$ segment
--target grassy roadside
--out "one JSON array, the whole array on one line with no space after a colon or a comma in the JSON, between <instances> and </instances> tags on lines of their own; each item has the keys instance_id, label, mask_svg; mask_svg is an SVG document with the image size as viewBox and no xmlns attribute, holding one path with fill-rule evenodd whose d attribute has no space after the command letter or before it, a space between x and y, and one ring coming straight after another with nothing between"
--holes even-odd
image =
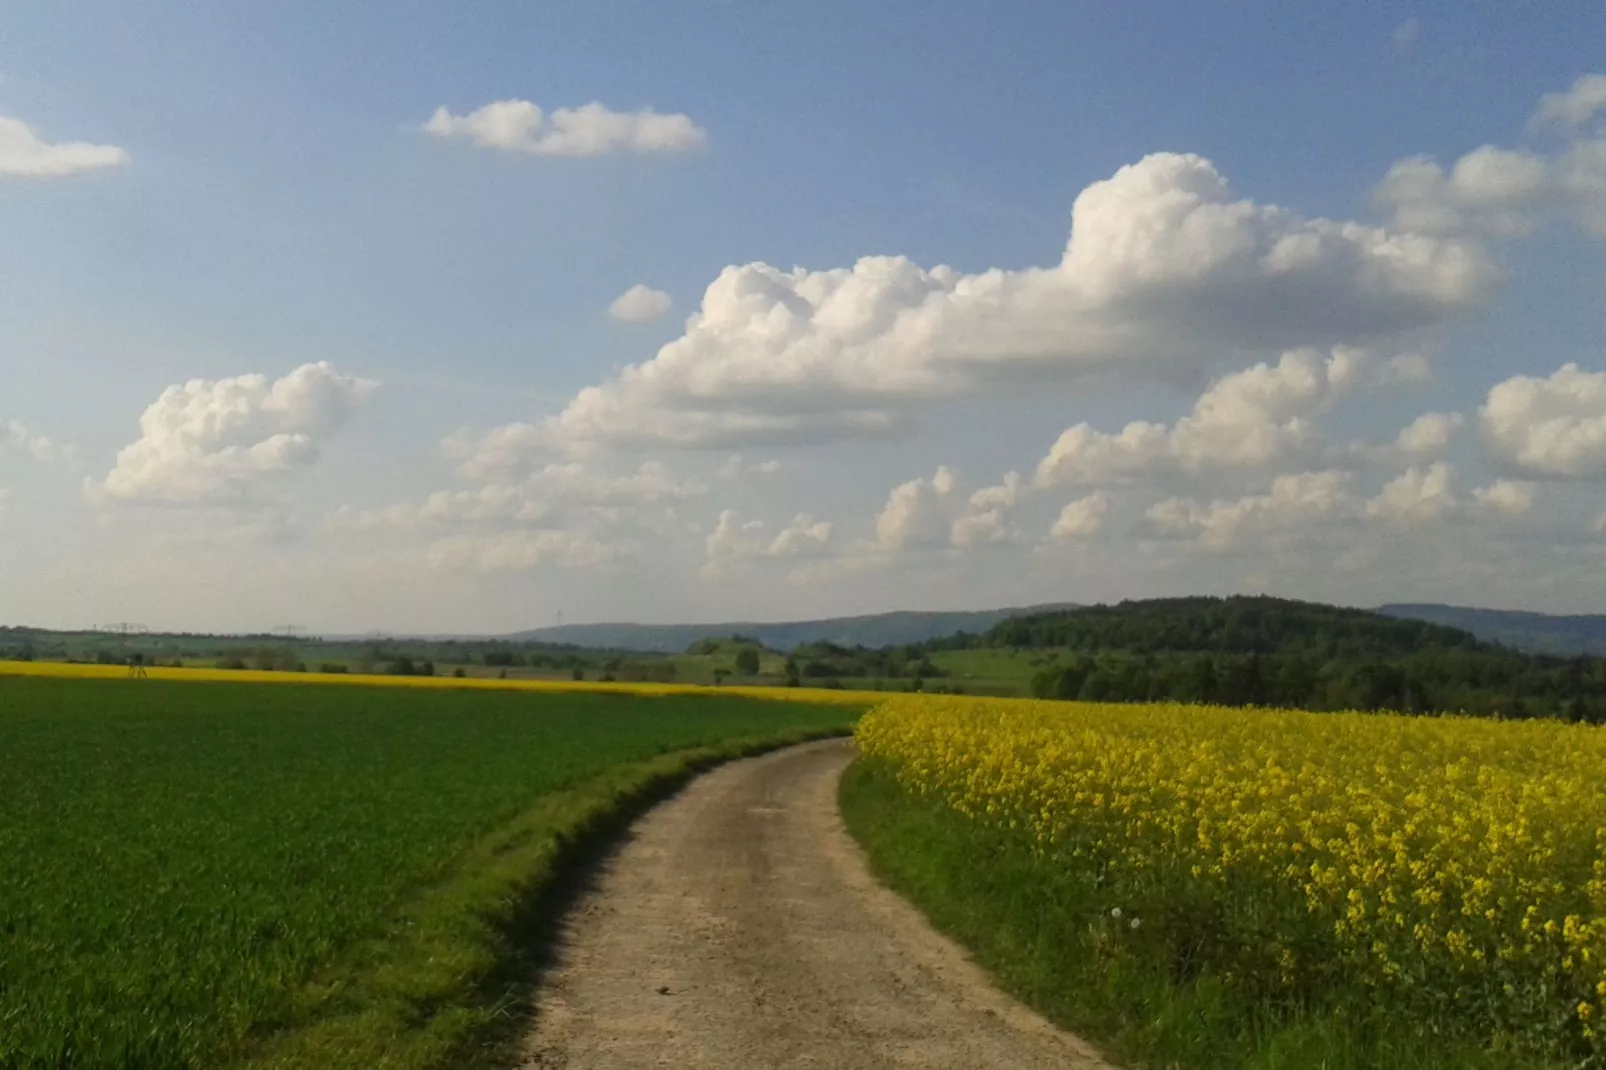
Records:
<instances>
[{"instance_id":1,"label":"grassy roadside","mask_svg":"<svg viewBox=\"0 0 1606 1070\"><path fill-rule=\"evenodd\" d=\"M876 875L919 907L936 927L967 947L1000 985L1059 1024L1095 1043L1120 1064L1182 1070L1366 1070L1409 1066L1416 1070L1560 1070L1554 1065L1491 1054L1440 1036L1420 1036L1410 1023L1346 1017L1340 993L1320 995L1303 1008L1239 1004L1207 973L1178 982L1170 959L1144 956L1142 940L1113 930L1129 921L1108 916L1090 874L1042 865L1020 841L974 823L939 803L912 797L874 763L862 759L853 764L841 780L840 803L847 827L867 852Z\"/></svg>"},{"instance_id":2,"label":"grassy roadside","mask_svg":"<svg viewBox=\"0 0 1606 1070\"><path fill-rule=\"evenodd\" d=\"M401 903L385 931L348 950L300 992L286 1018L258 1031L234 1070L421 1070L502 1066L520 1032L534 972L549 951L561 913L577 890L576 877L634 817L700 772L726 761L805 741L846 733L849 710L841 729L776 733L678 752L614 768L567 791L543 797L532 808L475 844L446 876Z\"/></svg>"}]
</instances>

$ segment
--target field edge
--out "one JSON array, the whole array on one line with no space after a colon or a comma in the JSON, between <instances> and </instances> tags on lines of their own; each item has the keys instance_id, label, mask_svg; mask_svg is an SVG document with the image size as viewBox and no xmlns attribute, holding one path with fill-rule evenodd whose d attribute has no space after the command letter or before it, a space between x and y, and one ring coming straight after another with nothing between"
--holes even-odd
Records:
<instances>
[{"instance_id":1,"label":"field edge","mask_svg":"<svg viewBox=\"0 0 1606 1070\"><path fill-rule=\"evenodd\" d=\"M570 788L538 799L529 809L472 845L445 876L401 901L383 932L341 953L297 994L295 1007L285 1019L255 1029L230 1070L424 1070L510 1066L525 1025L539 968L548 961L564 912L581 891L583 876L635 819L701 773L726 762L806 742L849 735L855 711L845 710L842 725L821 729L795 729L668 753L647 760L618 766Z\"/></svg>"}]
</instances>

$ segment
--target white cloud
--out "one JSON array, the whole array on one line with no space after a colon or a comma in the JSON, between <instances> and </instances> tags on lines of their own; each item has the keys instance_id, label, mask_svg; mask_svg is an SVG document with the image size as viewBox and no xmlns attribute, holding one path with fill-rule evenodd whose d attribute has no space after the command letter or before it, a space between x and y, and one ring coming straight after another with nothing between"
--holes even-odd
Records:
<instances>
[{"instance_id":1,"label":"white cloud","mask_svg":"<svg viewBox=\"0 0 1606 1070\"><path fill-rule=\"evenodd\" d=\"M543 530L515 530L486 534L460 534L437 540L427 549L426 560L431 567L446 569L462 569L485 572L526 571L554 564L572 568L597 568L633 558L636 550L626 543L603 541L583 531L547 529Z\"/></svg>"},{"instance_id":2,"label":"white cloud","mask_svg":"<svg viewBox=\"0 0 1606 1070\"><path fill-rule=\"evenodd\" d=\"M968 501L964 512L950 527L950 543L961 548L1012 540L1016 534L1009 521L1009 516L1030 491L1018 472L1008 472L1000 484L979 489L972 494Z\"/></svg>"},{"instance_id":3,"label":"white cloud","mask_svg":"<svg viewBox=\"0 0 1606 1070\"><path fill-rule=\"evenodd\" d=\"M875 521L876 547L883 550L899 550L912 546L945 542L950 536L951 523L947 503L955 493L956 475L948 468L942 465L931 479L917 478L895 487Z\"/></svg>"},{"instance_id":4,"label":"white cloud","mask_svg":"<svg viewBox=\"0 0 1606 1070\"><path fill-rule=\"evenodd\" d=\"M180 504L245 503L256 501L278 478L317 461L320 441L340 428L379 384L341 374L329 363L306 364L274 382L260 373L213 381L198 379L167 388L140 418L141 437L118 453L114 467L94 491L115 500Z\"/></svg>"},{"instance_id":5,"label":"white cloud","mask_svg":"<svg viewBox=\"0 0 1606 1070\"><path fill-rule=\"evenodd\" d=\"M634 324L645 323L658 319L667 314L672 306L672 300L667 293L650 288L642 284L636 284L620 295L609 307L608 314L615 321Z\"/></svg>"},{"instance_id":6,"label":"white cloud","mask_svg":"<svg viewBox=\"0 0 1606 1070\"><path fill-rule=\"evenodd\" d=\"M330 526L343 530L417 529L441 526L504 525L537 525L552 515L549 507L531 499L522 487L504 484L489 484L473 490L434 492L421 504L402 503L371 511L341 505L330 517Z\"/></svg>"},{"instance_id":7,"label":"white cloud","mask_svg":"<svg viewBox=\"0 0 1606 1070\"><path fill-rule=\"evenodd\" d=\"M963 274L947 267L923 268L902 257L865 257L848 269L787 271L762 263L728 267L708 288L684 335L607 382L582 390L559 415L526 432L558 450L603 445L714 447L890 433L908 425L910 405L1028 382L1052 383L1062 389L1104 381L1181 377L1234 356L1309 345L1356 344L1437 322L1484 299L1496 278L1487 256L1469 243L1300 216L1286 209L1236 199L1209 161L1190 155L1155 154L1087 188L1076 198L1065 256L1053 267Z\"/></svg>"},{"instance_id":8,"label":"white cloud","mask_svg":"<svg viewBox=\"0 0 1606 1070\"><path fill-rule=\"evenodd\" d=\"M443 455L452 462L458 474L468 479L487 482L510 481L525 477L546 463L547 451L539 430L528 424L512 423L478 434L465 429L443 440L441 447Z\"/></svg>"},{"instance_id":9,"label":"white cloud","mask_svg":"<svg viewBox=\"0 0 1606 1070\"><path fill-rule=\"evenodd\" d=\"M1589 233L1598 238L1606 238L1606 138L1576 143L1559 162L1560 188L1574 206L1581 224Z\"/></svg>"},{"instance_id":10,"label":"white cloud","mask_svg":"<svg viewBox=\"0 0 1606 1070\"><path fill-rule=\"evenodd\" d=\"M1507 517L1522 516L1531 510L1535 499L1535 488L1530 482L1499 480L1489 486L1476 488L1472 492L1477 505L1484 511Z\"/></svg>"},{"instance_id":11,"label":"white cloud","mask_svg":"<svg viewBox=\"0 0 1606 1070\"><path fill-rule=\"evenodd\" d=\"M1371 362L1365 353L1339 348L1328 359L1309 349L1286 352L1275 366L1264 363L1220 378L1198 399L1191 414L1170 426L1135 420L1118 433L1099 432L1084 422L1065 431L1037 466L1036 483L1043 487L1071 484L1097 485L1124 482L1162 472L1191 472L1228 468L1255 468L1274 463L1296 464L1313 435L1312 415L1356 383Z\"/></svg>"},{"instance_id":12,"label":"white cloud","mask_svg":"<svg viewBox=\"0 0 1606 1070\"><path fill-rule=\"evenodd\" d=\"M1430 412L1421 415L1399 433L1394 444L1395 451L1406 458L1418 460L1431 460L1443 454L1465 422L1462 414Z\"/></svg>"},{"instance_id":13,"label":"white cloud","mask_svg":"<svg viewBox=\"0 0 1606 1070\"><path fill-rule=\"evenodd\" d=\"M1392 225L1420 233L1453 234L1481 231L1504 235L1526 234L1538 224L1541 214L1557 196L1555 167L1548 159L1526 151L1509 151L1486 145L1460 158L1447 173L1440 165L1423 155L1396 162L1374 190L1374 201L1390 215Z\"/></svg>"},{"instance_id":14,"label":"white cloud","mask_svg":"<svg viewBox=\"0 0 1606 1070\"><path fill-rule=\"evenodd\" d=\"M798 514L790 524L775 536L766 550L767 556L782 557L791 557L818 552L828 544L831 538L832 526L829 522L815 520L807 514Z\"/></svg>"},{"instance_id":15,"label":"white cloud","mask_svg":"<svg viewBox=\"0 0 1606 1070\"><path fill-rule=\"evenodd\" d=\"M549 464L514 482L492 481L472 489L434 492L420 504L399 504L376 510L359 510L343 506L330 517L332 526L348 530L399 529L469 526L555 526L563 511L624 507L629 508L681 502L703 497L709 489L696 479L680 479L662 462L648 461L632 471L620 474L599 472L579 463Z\"/></svg>"},{"instance_id":16,"label":"white cloud","mask_svg":"<svg viewBox=\"0 0 1606 1070\"><path fill-rule=\"evenodd\" d=\"M1490 452L1502 463L1532 476L1569 479L1606 479L1606 373L1586 373L1570 362L1544 380L1524 375L1510 378L1492 388L1479 412L1482 431Z\"/></svg>"},{"instance_id":17,"label":"white cloud","mask_svg":"<svg viewBox=\"0 0 1606 1070\"><path fill-rule=\"evenodd\" d=\"M735 510L726 509L720 513L714 529L705 539L706 562L703 568L704 575L717 576L735 572L760 559L785 559L820 556L829 548L832 534L832 524L816 520L807 514L798 514L791 523L771 536L765 524L758 520L743 521Z\"/></svg>"},{"instance_id":18,"label":"white cloud","mask_svg":"<svg viewBox=\"0 0 1606 1070\"><path fill-rule=\"evenodd\" d=\"M1567 92L1546 94L1542 97L1538 108L1528 124L1531 131L1549 129L1573 129L1588 123L1597 113L1606 109L1606 74L1591 73L1579 77Z\"/></svg>"},{"instance_id":19,"label":"white cloud","mask_svg":"<svg viewBox=\"0 0 1606 1070\"><path fill-rule=\"evenodd\" d=\"M612 111L596 101L577 108L560 108L546 115L539 106L525 100L506 100L487 104L464 116L456 116L441 106L422 127L425 132L437 138L466 140L479 147L543 156L590 157L621 151L649 153L687 150L704 144L707 133L682 114L661 114L649 109L628 113Z\"/></svg>"},{"instance_id":20,"label":"white cloud","mask_svg":"<svg viewBox=\"0 0 1606 1070\"><path fill-rule=\"evenodd\" d=\"M1062 541L1085 538L1098 533L1102 528L1109 510L1110 502L1108 495L1103 492L1097 492L1064 505L1049 533L1053 539Z\"/></svg>"},{"instance_id":21,"label":"white cloud","mask_svg":"<svg viewBox=\"0 0 1606 1070\"><path fill-rule=\"evenodd\" d=\"M759 462L745 463L741 454L732 454L718 469L717 474L720 479L733 480L748 476L768 477L779 473L784 467L779 460L771 459Z\"/></svg>"},{"instance_id":22,"label":"white cloud","mask_svg":"<svg viewBox=\"0 0 1606 1070\"><path fill-rule=\"evenodd\" d=\"M1422 23L1419 18L1412 17L1407 19L1396 27L1391 34L1391 45L1395 54L1403 54L1409 51L1415 44L1421 35Z\"/></svg>"},{"instance_id":23,"label":"white cloud","mask_svg":"<svg viewBox=\"0 0 1606 1070\"><path fill-rule=\"evenodd\" d=\"M88 171L119 167L129 162L129 153L118 147L80 142L49 143L39 138L27 124L14 118L0 117L0 175L43 178L63 177Z\"/></svg>"},{"instance_id":24,"label":"white cloud","mask_svg":"<svg viewBox=\"0 0 1606 1070\"><path fill-rule=\"evenodd\" d=\"M8 450L17 452L47 466L56 467L71 463L73 452L71 447L60 444L47 437L34 433L24 424L15 420L0 420L0 455L4 455Z\"/></svg>"},{"instance_id":25,"label":"white cloud","mask_svg":"<svg viewBox=\"0 0 1606 1070\"><path fill-rule=\"evenodd\" d=\"M1352 516L1356 503L1350 490L1352 478L1349 472L1321 471L1278 476L1267 493L1230 500L1216 500L1205 506L1191 499L1171 498L1154 504L1145 513L1154 529L1170 537L1192 539L1212 550L1228 550L1247 536L1302 532L1312 527Z\"/></svg>"},{"instance_id":26,"label":"white cloud","mask_svg":"<svg viewBox=\"0 0 1606 1070\"><path fill-rule=\"evenodd\" d=\"M1555 156L1486 145L1469 152L1447 170L1427 156L1416 156L1396 162L1374 190L1374 202L1390 217L1391 225L1426 235L1463 236L1484 233L1506 236L1524 235L1553 219L1573 220L1594 236L1606 239L1606 138L1578 139L1576 130L1606 105L1606 75L1586 75L1566 93L1546 95L1529 127L1557 127L1568 134L1569 143Z\"/></svg>"},{"instance_id":27,"label":"white cloud","mask_svg":"<svg viewBox=\"0 0 1606 1070\"><path fill-rule=\"evenodd\" d=\"M1430 522L1443 518L1455 510L1458 504L1451 486L1454 470L1449 464L1439 462L1425 467L1413 466L1385 486L1380 494L1366 504L1366 516L1397 522Z\"/></svg>"}]
</instances>

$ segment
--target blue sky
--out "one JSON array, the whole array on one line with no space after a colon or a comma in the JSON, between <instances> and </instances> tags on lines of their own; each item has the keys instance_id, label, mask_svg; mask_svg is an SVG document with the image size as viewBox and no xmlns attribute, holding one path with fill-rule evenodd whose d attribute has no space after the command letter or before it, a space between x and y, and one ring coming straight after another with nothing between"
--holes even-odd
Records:
<instances>
[{"instance_id":1,"label":"blue sky","mask_svg":"<svg viewBox=\"0 0 1606 1070\"><path fill-rule=\"evenodd\" d=\"M0 616L62 627L125 619L169 627L492 631L565 620L758 618L1250 590L1342 601L1439 600L1569 611L1600 610L1606 498L1606 99L1606 8L1589 3L1301 5L647 4L129 5L13 5L0 15L0 119L17 123L0 151ZM667 296L666 314L609 316L613 301L637 284ZM591 147L538 140L571 121Z\"/></svg>"}]
</instances>

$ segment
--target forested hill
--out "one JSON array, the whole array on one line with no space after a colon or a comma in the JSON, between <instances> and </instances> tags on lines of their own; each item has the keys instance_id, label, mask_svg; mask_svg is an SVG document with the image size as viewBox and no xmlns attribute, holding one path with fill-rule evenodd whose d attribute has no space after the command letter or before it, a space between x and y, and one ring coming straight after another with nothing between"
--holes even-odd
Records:
<instances>
[{"instance_id":1,"label":"forested hill","mask_svg":"<svg viewBox=\"0 0 1606 1070\"><path fill-rule=\"evenodd\" d=\"M1121 650L1138 653L1205 652L1270 655L1299 653L1330 658L1401 657L1432 649L1476 648L1483 645L1469 632L1443 625L1384 616L1368 611L1266 597L1192 598L1127 601L1113 606L1097 605L1071 611L1034 614L1002 621L974 641L976 645L1018 648L1065 648L1081 651ZM940 649L941 639L931 645Z\"/></svg>"},{"instance_id":2,"label":"forested hill","mask_svg":"<svg viewBox=\"0 0 1606 1070\"><path fill-rule=\"evenodd\" d=\"M1037 696L1095 701L1179 701L1308 708L1451 712L1507 717L1550 716L1600 723L1606 719L1606 659L1529 655L1482 641L1459 629L1352 609L1262 597L1159 599L1031 615L1004 621L982 634L931 641L922 651L986 648L1038 651L1041 665L1030 686Z\"/></svg>"}]
</instances>

